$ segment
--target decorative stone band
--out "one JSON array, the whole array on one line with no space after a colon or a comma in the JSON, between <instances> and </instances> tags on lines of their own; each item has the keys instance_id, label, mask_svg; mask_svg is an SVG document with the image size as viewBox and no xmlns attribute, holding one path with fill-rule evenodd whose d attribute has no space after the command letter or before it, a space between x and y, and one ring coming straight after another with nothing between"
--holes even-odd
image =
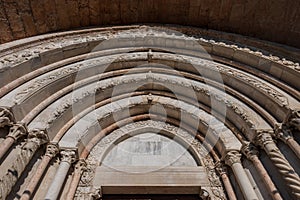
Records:
<instances>
[{"instance_id":1,"label":"decorative stone band","mask_svg":"<svg viewBox=\"0 0 300 200\"><path fill-rule=\"evenodd\" d=\"M258 156L259 152L257 149L252 143L244 141L243 144L242 148L241 150L243 154L247 157L247 159L251 160L255 160L253 159Z\"/></svg>"},{"instance_id":2,"label":"decorative stone band","mask_svg":"<svg viewBox=\"0 0 300 200\"><path fill-rule=\"evenodd\" d=\"M15 124L10 128L9 133L6 137L10 137L11 138L15 141L16 141L21 137L26 135L27 133L27 129L25 125L24 124L20 124L19 123Z\"/></svg>"},{"instance_id":3,"label":"decorative stone band","mask_svg":"<svg viewBox=\"0 0 300 200\"><path fill-rule=\"evenodd\" d=\"M13 187L32 158L36 151L40 146L40 145L44 144L48 142L48 138L47 134L43 131L37 130L33 130L35 131L30 132L28 136L28 138L25 143L21 148L21 152L17 155L11 166L8 169L4 176L0 178L0 199L5 199ZM22 131L23 130L22 126L19 127Z\"/></svg>"},{"instance_id":4,"label":"decorative stone band","mask_svg":"<svg viewBox=\"0 0 300 200\"><path fill-rule=\"evenodd\" d=\"M286 159L282 154L276 145L271 136L272 132L262 130L257 132L257 136L255 140L256 143L263 148L268 155L272 162L276 167L279 173L282 174L282 178L283 178L291 192L295 198L296 199L300 199L300 178Z\"/></svg>"},{"instance_id":5,"label":"decorative stone band","mask_svg":"<svg viewBox=\"0 0 300 200\"><path fill-rule=\"evenodd\" d=\"M13 115L10 111L10 110L4 107L0 107L0 128L11 125L14 121L14 119Z\"/></svg>"}]
</instances>

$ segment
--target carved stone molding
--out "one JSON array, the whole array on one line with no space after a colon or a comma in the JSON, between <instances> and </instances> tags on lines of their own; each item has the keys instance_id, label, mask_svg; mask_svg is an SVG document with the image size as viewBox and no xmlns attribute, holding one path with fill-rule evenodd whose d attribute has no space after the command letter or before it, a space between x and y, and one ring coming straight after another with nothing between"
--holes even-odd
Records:
<instances>
[{"instance_id":1,"label":"carved stone molding","mask_svg":"<svg viewBox=\"0 0 300 200\"><path fill-rule=\"evenodd\" d=\"M47 146L45 155L50 157L52 158L56 156L58 154L59 150L58 144L54 143L49 143Z\"/></svg>"},{"instance_id":2,"label":"carved stone molding","mask_svg":"<svg viewBox=\"0 0 300 200\"><path fill-rule=\"evenodd\" d=\"M230 165L228 166L232 166L235 163L241 163L241 156L240 152L234 150L232 151L227 152L227 153L224 159L225 160L225 164Z\"/></svg>"},{"instance_id":3,"label":"carved stone molding","mask_svg":"<svg viewBox=\"0 0 300 200\"><path fill-rule=\"evenodd\" d=\"M0 128L1 128L5 126L11 125L13 122L13 114L9 111L10 110L4 107L0 107Z\"/></svg>"},{"instance_id":4,"label":"carved stone molding","mask_svg":"<svg viewBox=\"0 0 300 200\"><path fill-rule=\"evenodd\" d=\"M6 137L8 137L12 138L16 141L21 137L27 135L27 127L26 129L25 125L21 124L15 124L10 128L9 133Z\"/></svg>"},{"instance_id":5,"label":"carved stone molding","mask_svg":"<svg viewBox=\"0 0 300 200\"><path fill-rule=\"evenodd\" d=\"M243 154L248 158L246 159L252 160L256 157L258 156L259 152L257 149L252 143L248 142L244 142L244 143L241 150Z\"/></svg>"},{"instance_id":6,"label":"carved stone molding","mask_svg":"<svg viewBox=\"0 0 300 200\"><path fill-rule=\"evenodd\" d=\"M77 152L75 149L63 149L63 151L62 149L60 153L61 157L61 162L67 162L71 164L75 162L78 159Z\"/></svg>"}]
</instances>

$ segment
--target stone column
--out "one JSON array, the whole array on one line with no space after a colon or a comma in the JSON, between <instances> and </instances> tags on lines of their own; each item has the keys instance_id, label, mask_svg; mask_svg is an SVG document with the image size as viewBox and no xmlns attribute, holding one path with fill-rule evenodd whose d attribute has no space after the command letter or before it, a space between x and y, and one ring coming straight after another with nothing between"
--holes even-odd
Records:
<instances>
[{"instance_id":1,"label":"stone column","mask_svg":"<svg viewBox=\"0 0 300 200\"><path fill-rule=\"evenodd\" d=\"M236 196L229 179L227 171L226 166L224 166L221 162L217 162L219 163L216 163L216 170L221 178L222 178L223 183L225 187L226 193L227 191L227 195L229 199L230 200L237 200Z\"/></svg>"},{"instance_id":2,"label":"stone column","mask_svg":"<svg viewBox=\"0 0 300 200\"><path fill-rule=\"evenodd\" d=\"M274 137L279 139L288 145L296 155L300 160L300 146L294 139L291 128L289 128L284 124L279 124L275 129Z\"/></svg>"},{"instance_id":3,"label":"stone column","mask_svg":"<svg viewBox=\"0 0 300 200\"><path fill-rule=\"evenodd\" d=\"M63 184L70 168L72 163L73 163L76 161L77 153L75 149L65 149L60 152L61 156L62 156L61 161L59 167L51 184L49 188L45 197L45 200L54 200L58 199L59 194L63 186Z\"/></svg>"},{"instance_id":4,"label":"stone column","mask_svg":"<svg viewBox=\"0 0 300 200\"><path fill-rule=\"evenodd\" d=\"M27 134L27 130L25 126L22 124L15 124L10 128L9 133L6 137L6 139L0 143L0 161L6 153L11 147L14 143L16 141L21 137L26 135Z\"/></svg>"},{"instance_id":5,"label":"stone column","mask_svg":"<svg viewBox=\"0 0 300 200\"><path fill-rule=\"evenodd\" d=\"M29 133L28 138L26 142L21 148L21 152L16 157L14 161L6 173L0 180L0 199L5 199L20 176L35 153L38 148L43 144L47 143L48 141L48 137L46 133L42 131L38 130L36 130Z\"/></svg>"},{"instance_id":6,"label":"stone column","mask_svg":"<svg viewBox=\"0 0 300 200\"><path fill-rule=\"evenodd\" d=\"M246 200L258 200L258 198L248 177L241 163L240 157L241 159L241 154L237 151L230 151L226 154L225 159L225 163L229 166L230 166L232 170L240 188L242 192L245 199Z\"/></svg>"},{"instance_id":7,"label":"stone column","mask_svg":"<svg viewBox=\"0 0 300 200\"><path fill-rule=\"evenodd\" d=\"M34 174L22 195L20 199L21 200L29 200L34 192L47 167L51 160L56 156L59 151L58 145L55 143L51 143L47 145L46 152L42 159L42 160Z\"/></svg>"},{"instance_id":8,"label":"stone column","mask_svg":"<svg viewBox=\"0 0 300 200\"><path fill-rule=\"evenodd\" d=\"M13 115L8 109L4 107L0 107L0 128L11 125L13 122Z\"/></svg>"},{"instance_id":9,"label":"stone column","mask_svg":"<svg viewBox=\"0 0 300 200\"><path fill-rule=\"evenodd\" d=\"M70 186L67 196L67 199L65 200L73 200L75 195L76 191L78 185L82 174L86 168L86 163L84 159L80 159L77 163L75 167L75 171Z\"/></svg>"},{"instance_id":10,"label":"stone column","mask_svg":"<svg viewBox=\"0 0 300 200\"><path fill-rule=\"evenodd\" d=\"M279 192L272 181L264 167L260 161L258 155L258 150L255 148L256 147L248 142L244 142L242 149L243 154L247 157L248 160L252 161L252 162L260 176L263 180L266 187L269 192L269 193L274 200L282 200L282 198Z\"/></svg>"},{"instance_id":11,"label":"stone column","mask_svg":"<svg viewBox=\"0 0 300 200\"><path fill-rule=\"evenodd\" d=\"M257 144L263 148L273 163L276 167L278 171L282 176L287 186L290 190L295 199L300 199L300 181L299 177L284 156L277 147L271 136L272 132L264 131L263 130L258 132L255 141Z\"/></svg>"}]
</instances>

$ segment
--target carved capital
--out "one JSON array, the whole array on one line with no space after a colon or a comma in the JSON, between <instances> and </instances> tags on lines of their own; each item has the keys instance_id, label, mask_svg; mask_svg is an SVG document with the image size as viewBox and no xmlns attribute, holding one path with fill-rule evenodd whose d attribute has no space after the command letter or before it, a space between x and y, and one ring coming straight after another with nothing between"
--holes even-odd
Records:
<instances>
[{"instance_id":1,"label":"carved capital","mask_svg":"<svg viewBox=\"0 0 300 200\"><path fill-rule=\"evenodd\" d=\"M290 129L284 124L277 124L275 128L274 137L279 139L286 143L289 139L293 139L293 135L291 129Z\"/></svg>"},{"instance_id":2,"label":"carved capital","mask_svg":"<svg viewBox=\"0 0 300 200\"><path fill-rule=\"evenodd\" d=\"M33 151L33 150L38 148L39 147L43 144L47 143L49 141L48 136L44 131L40 130L34 130L30 132L29 132L27 141L26 142L22 148L24 150L28 150Z\"/></svg>"},{"instance_id":3,"label":"carved capital","mask_svg":"<svg viewBox=\"0 0 300 200\"><path fill-rule=\"evenodd\" d=\"M4 107L0 107L0 128L10 125L13 123L13 114L9 111L10 110Z\"/></svg>"},{"instance_id":4,"label":"carved capital","mask_svg":"<svg viewBox=\"0 0 300 200\"><path fill-rule=\"evenodd\" d=\"M14 139L16 141L21 137L26 135L27 134L27 130L25 126L22 124L15 124L10 128L9 133L6 137L10 137Z\"/></svg>"},{"instance_id":5,"label":"carved capital","mask_svg":"<svg viewBox=\"0 0 300 200\"><path fill-rule=\"evenodd\" d=\"M75 149L62 149L60 153L62 157L61 158L61 162L67 162L71 164L75 162L77 159L77 153Z\"/></svg>"},{"instance_id":6,"label":"carved capital","mask_svg":"<svg viewBox=\"0 0 300 200\"><path fill-rule=\"evenodd\" d=\"M241 150L243 154L248 158L246 159L252 160L256 157L258 156L259 152L257 149L252 143L248 142L244 142L244 143Z\"/></svg>"},{"instance_id":7,"label":"carved capital","mask_svg":"<svg viewBox=\"0 0 300 200\"><path fill-rule=\"evenodd\" d=\"M256 132L257 134L255 140L254 139L255 144L256 144L262 147L262 148L266 147L264 146L270 143L274 143L272 136L273 132L268 130L260 130Z\"/></svg>"},{"instance_id":8,"label":"carved capital","mask_svg":"<svg viewBox=\"0 0 300 200\"><path fill-rule=\"evenodd\" d=\"M286 126L290 129L294 129L300 131L300 109L296 110L294 110L290 115L286 123Z\"/></svg>"},{"instance_id":9,"label":"carved capital","mask_svg":"<svg viewBox=\"0 0 300 200\"><path fill-rule=\"evenodd\" d=\"M55 143L49 143L47 146L45 155L50 157L52 158L56 156L59 151L59 148L57 144Z\"/></svg>"},{"instance_id":10,"label":"carved capital","mask_svg":"<svg viewBox=\"0 0 300 200\"><path fill-rule=\"evenodd\" d=\"M225 159L225 164L230 165L228 166L232 166L235 163L241 163L241 154L237 151L230 151L226 154Z\"/></svg>"},{"instance_id":11,"label":"carved capital","mask_svg":"<svg viewBox=\"0 0 300 200\"><path fill-rule=\"evenodd\" d=\"M38 144L39 145L45 144L49 142L49 138L47 134L44 130L40 130L36 129L31 131L30 131L28 135L28 140L29 140Z\"/></svg>"},{"instance_id":12,"label":"carved capital","mask_svg":"<svg viewBox=\"0 0 300 200\"><path fill-rule=\"evenodd\" d=\"M202 188L201 188L199 196L202 198L200 199L206 200L210 200L211 199L210 195L208 191Z\"/></svg>"},{"instance_id":13,"label":"carved capital","mask_svg":"<svg viewBox=\"0 0 300 200\"><path fill-rule=\"evenodd\" d=\"M91 193L91 195L92 199L93 199L97 200L102 198L102 188L100 187L96 188L95 187Z\"/></svg>"},{"instance_id":14,"label":"carved capital","mask_svg":"<svg viewBox=\"0 0 300 200\"><path fill-rule=\"evenodd\" d=\"M87 165L87 164L85 160L83 159L79 159L75 167L76 169L81 171L82 172L86 170L87 168L86 169Z\"/></svg>"},{"instance_id":15,"label":"carved capital","mask_svg":"<svg viewBox=\"0 0 300 200\"><path fill-rule=\"evenodd\" d=\"M225 164L221 162L217 162L215 165L215 168L217 172L220 176L224 174L227 174L227 169L225 165L223 165Z\"/></svg>"}]
</instances>

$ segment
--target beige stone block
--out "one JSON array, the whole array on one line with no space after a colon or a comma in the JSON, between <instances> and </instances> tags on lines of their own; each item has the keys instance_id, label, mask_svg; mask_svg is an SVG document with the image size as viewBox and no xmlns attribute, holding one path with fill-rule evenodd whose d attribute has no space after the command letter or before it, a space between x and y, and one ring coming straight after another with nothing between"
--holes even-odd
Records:
<instances>
[{"instance_id":1,"label":"beige stone block","mask_svg":"<svg viewBox=\"0 0 300 200\"><path fill-rule=\"evenodd\" d=\"M94 182L94 186L102 187L103 191L103 194L146 194L199 194L201 187L209 186L209 182L207 176L206 171L204 167L166 167L162 168L158 167L141 166L133 167L116 167L115 169L103 166L98 166L96 170Z\"/></svg>"},{"instance_id":2,"label":"beige stone block","mask_svg":"<svg viewBox=\"0 0 300 200\"><path fill-rule=\"evenodd\" d=\"M213 54L223 57L225 57L231 59L233 57L234 53L235 50L233 48L217 44L213 44Z\"/></svg>"}]
</instances>

